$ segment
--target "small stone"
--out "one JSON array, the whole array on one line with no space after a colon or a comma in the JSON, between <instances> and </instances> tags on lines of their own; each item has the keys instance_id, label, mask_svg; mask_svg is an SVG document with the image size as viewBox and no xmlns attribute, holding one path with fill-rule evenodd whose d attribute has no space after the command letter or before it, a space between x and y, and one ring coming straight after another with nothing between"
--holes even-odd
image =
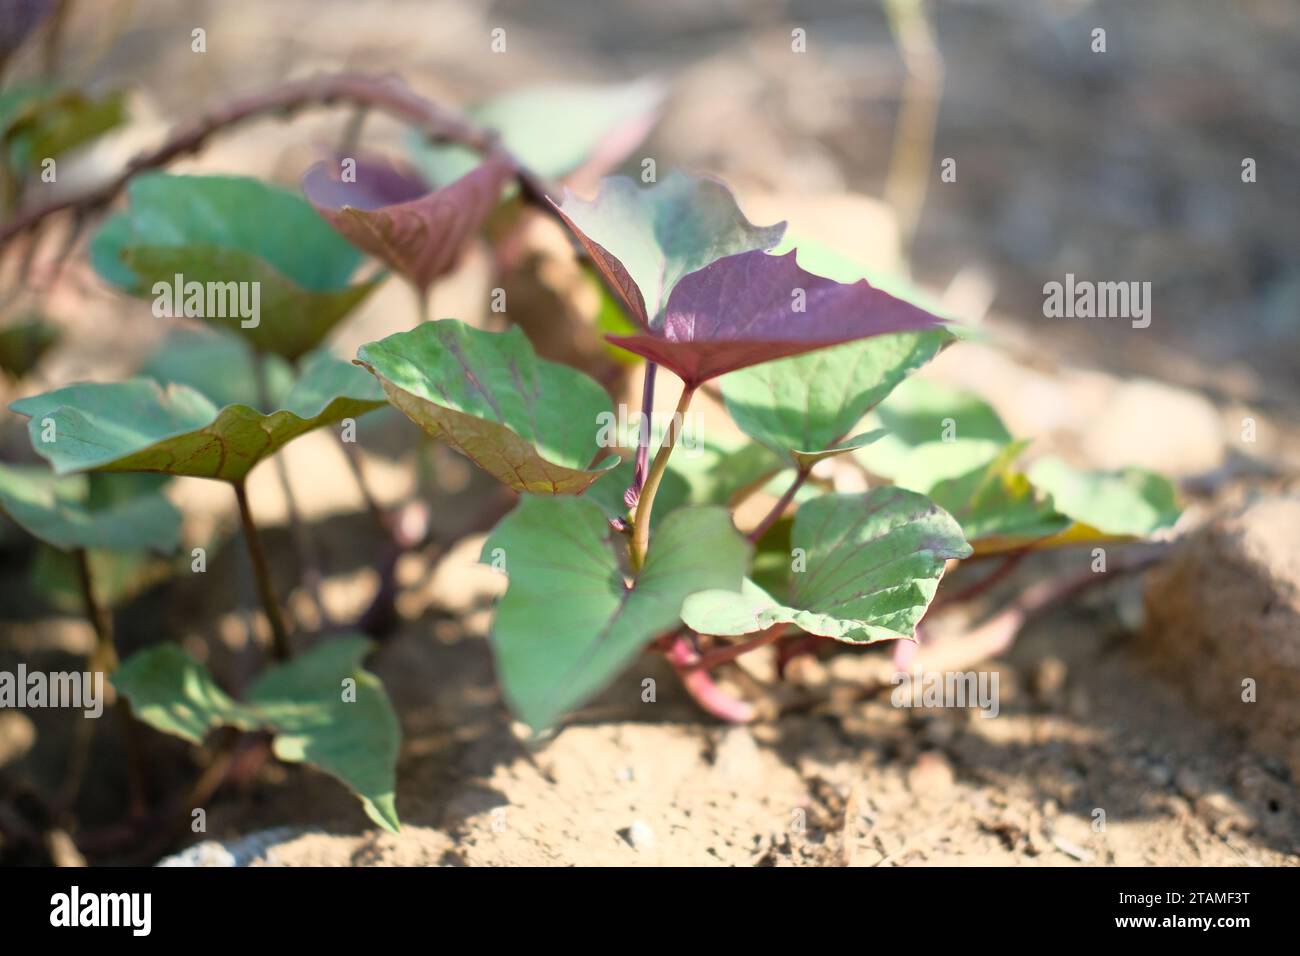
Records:
<instances>
[{"instance_id":1,"label":"small stone","mask_svg":"<svg viewBox=\"0 0 1300 956\"><path fill-rule=\"evenodd\" d=\"M641 820L634 820L624 833L625 838L632 847L639 851L646 851L652 849L656 843L652 828L645 822Z\"/></svg>"},{"instance_id":2,"label":"small stone","mask_svg":"<svg viewBox=\"0 0 1300 956\"><path fill-rule=\"evenodd\" d=\"M159 861L156 865L162 867L213 867L220 868L236 866L235 855L220 842L209 840L195 844Z\"/></svg>"}]
</instances>

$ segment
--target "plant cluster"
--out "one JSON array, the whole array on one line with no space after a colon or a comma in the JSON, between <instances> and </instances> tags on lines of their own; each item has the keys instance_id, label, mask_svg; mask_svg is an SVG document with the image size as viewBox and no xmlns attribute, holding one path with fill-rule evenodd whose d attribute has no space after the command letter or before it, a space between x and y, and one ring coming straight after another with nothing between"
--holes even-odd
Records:
<instances>
[{"instance_id":1,"label":"plant cluster","mask_svg":"<svg viewBox=\"0 0 1300 956\"><path fill-rule=\"evenodd\" d=\"M278 759L313 764L348 785L377 825L398 828L394 791L401 730L380 681L363 667L371 640L355 626L309 635L285 613L247 496L247 475L299 436L320 428L353 429L364 415L390 405L518 495L486 538L481 559L509 578L489 635L502 693L517 717L540 733L589 700L650 647L663 652L702 707L727 720L750 719L754 707L723 692L710 675L743 653L776 643L786 657L824 641L850 645L913 640L952 563L996 554L1015 561L1031 549L1138 539L1171 524L1178 512L1170 484L1147 472L1084 473L1055 458L1019 465L1025 447L979 398L910 375L965 334L900 284L875 276L809 237L749 221L721 181L674 172L653 183L608 176L590 202L549 185L553 179L588 180L626 158L653 121L662 92L655 84L527 90L453 117L388 82L349 77L314 81L246 100L185 130L85 201L15 213L0 242L37 228L55 211L89 217L125 189L125 202L98 224L88 254L99 277L125 295L152 301L178 328L133 379L73 384L12 402L45 466L0 463L0 509L50 549L37 572L47 588L80 594L99 637L96 659L133 719L199 745L217 728L269 734ZM610 442L607 422L618 419L609 390L580 370L540 358L520 327L491 332L451 317L424 322L340 358L322 345L392 271L410 284L422 305L468 244L538 211L562 223L603 289L608 343L644 367L643 405L628 434ZM178 560L182 517L163 491L178 475L224 482L233 490L274 656L239 695L222 689L204 664L168 640L116 661L109 608L169 574L195 570L197 550ZM322 92L388 110L413 124L409 168L362 155L327 159L307 170L297 191L238 176L173 175L154 168L246 116L331 100ZM0 132L10 207L15 210L44 157L119 120L117 102L15 88L0 93ZM702 390L718 396L748 443L700 441L678 455L691 402ZM48 344L38 321L0 331L5 367L19 379ZM820 463L841 455L856 463L870 490L837 493ZM677 409L656 444L649 414L669 374L681 383ZM732 514L749 495L766 490L777 498L767 515L742 533ZM258 290L257 315L229 307L246 287Z\"/></svg>"}]
</instances>

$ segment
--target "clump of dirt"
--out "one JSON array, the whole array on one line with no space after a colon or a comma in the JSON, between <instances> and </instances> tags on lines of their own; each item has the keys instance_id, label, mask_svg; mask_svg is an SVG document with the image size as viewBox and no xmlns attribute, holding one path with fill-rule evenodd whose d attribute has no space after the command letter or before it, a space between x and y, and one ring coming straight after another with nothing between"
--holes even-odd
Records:
<instances>
[{"instance_id":1,"label":"clump of dirt","mask_svg":"<svg viewBox=\"0 0 1300 956\"><path fill-rule=\"evenodd\" d=\"M1300 546L1300 490L1287 493L1257 493L1221 512L1188 539L1176 555L1153 572L1145 600L1151 626L1145 630L1153 655L1198 706L1245 734L1256 748L1284 756L1294 776L1300 777Z\"/></svg>"}]
</instances>

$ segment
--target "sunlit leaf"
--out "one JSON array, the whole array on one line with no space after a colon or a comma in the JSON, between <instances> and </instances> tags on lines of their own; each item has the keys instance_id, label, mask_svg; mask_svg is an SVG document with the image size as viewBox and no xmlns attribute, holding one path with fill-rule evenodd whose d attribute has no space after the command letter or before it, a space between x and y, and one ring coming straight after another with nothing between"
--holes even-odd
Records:
<instances>
[{"instance_id":1,"label":"sunlit leaf","mask_svg":"<svg viewBox=\"0 0 1300 956\"><path fill-rule=\"evenodd\" d=\"M937 482L928 494L958 520L967 539L972 542L988 539L1016 540L1028 543L1060 533L1071 523L1053 507L1051 498L1037 491L1026 476L1015 468L1015 462L1029 442L1022 440L1010 443L992 461L961 476Z\"/></svg>"},{"instance_id":2,"label":"sunlit leaf","mask_svg":"<svg viewBox=\"0 0 1300 956\"><path fill-rule=\"evenodd\" d=\"M244 404L219 408L201 393L181 384L164 388L151 379L138 378L119 383L74 385L12 403L11 410L30 417L29 432L34 449L61 474L80 471L137 471L241 481L254 466L297 437L316 428L358 416L384 404L382 392L373 379L354 366L320 352L305 362L303 375L284 399L281 409L266 415Z\"/></svg>"},{"instance_id":3,"label":"sunlit leaf","mask_svg":"<svg viewBox=\"0 0 1300 956\"><path fill-rule=\"evenodd\" d=\"M345 635L318 645L291 661L270 667L255 681L242 702L236 702L218 687L206 667L172 644L159 645L133 655L111 677L114 687L131 701L134 715L159 730L199 745L211 730L224 726L274 733L273 750L282 761L308 763L334 776L357 795L371 820L393 833L400 828L395 806L395 769L400 743L400 727L380 681L360 665L372 644L361 636Z\"/></svg>"},{"instance_id":4,"label":"sunlit leaf","mask_svg":"<svg viewBox=\"0 0 1300 956\"><path fill-rule=\"evenodd\" d=\"M612 532L599 504L580 498L525 498L497 527L484 545L481 561L505 568L510 584L499 605L491 639L502 689L514 712L535 730L546 727L599 691L655 637L676 624L683 600L694 591L710 588L739 589L748 559L749 546L734 528L726 511L719 508L681 508L656 523L644 566L633 581L626 576L621 563L626 554L626 539Z\"/></svg>"},{"instance_id":5,"label":"sunlit leaf","mask_svg":"<svg viewBox=\"0 0 1300 956\"><path fill-rule=\"evenodd\" d=\"M448 442L500 481L517 490L548 494L577 494L619 461L616 457L595 465L603 450L597 439L613 415L609 395L594 381L568 367L537 358L525 335L517 327L503 333L482 332L453 319L425 323L359 349L358 363L375 373L391 403L432 436ZM610 433L610 448L618 436Z\"/></svg>"},{"instance_id":6,"label":"sunlit leaf","mask_svg":"<svg viewBox=\"0 0 1300 956\"><path fill-rule=\"evenodd\" d=\"M760 228L751 223L740 210L729 188L715 179L689 176L673 171L656 184L644 187L625 177L611 177L602 182L599 195L589 203L567 192L559 211L610 284L621 295L630 315L644 328L659 327L671 293L682 278L725 256L772 247L781 237L785 223Z\"/></svg>"},{"instance_id":7,"label":"sunlit leaf","mask_svg":"<svg viewBox=\"0 0 1300 956\"><path fill-rule=\"evenodd\" d=\"M871 473L891 480L899 486L927 494L939 481L962 476L993 461L1013 438L992 407L973 394L922 378L910 378L901 383L865 420L864 427L883 427L890 433L869 447L854 453Z\"/></svg>"},{"instance_id":8,"label":"sunlit leaf","mask_svg":"<svg viewBox=\"0 0 1300 956\"><path fill-rule=\"evenodd\" d=\"M971 552L956 521L924 495L884 486L862 495L830 494L806 502L796 512L792 533L787 604L783 604L749 580L740 594L723 589L704 591L688 598L682 610L683 621L702 634L736 636L763 631L776 624L791 623L811 634L854 643L912 637L916 626L932 600L948 559L967 557Z\"/></svg>"},{"instance_id":9,"label":"sunlit leaf","mask_svg":"<svg viewBox=\"0 0 1300 956\"><path fill-rule=\"evenodd\" d=\"M1088 472L1075 469L1058 458L1047 457L1037 460L1029 470L1028 481L1051 496L1056 509L1076 522L1105 534L1141 537L1172 526L1180 515L1175 489L1171 482L1159 475L1143 469L1131 468L1107 472Z\"/></svg>"},{"instance_id":10,"label":"sunlit leaf","mask_svg":"<svg viewBox=\"0 0 1300 956\"><path fill-rule=\"evenodd\" d=\"M824 349L805 355L765 363L725 375L720 383L728 411L739 427L748 435L803 467L810 467L819 459L862 447L884 434L883 429L849 437L860 420L912 371L929 360L952 338L949 332L941 330L881 336Z\"/></svg>"}]
</instances>

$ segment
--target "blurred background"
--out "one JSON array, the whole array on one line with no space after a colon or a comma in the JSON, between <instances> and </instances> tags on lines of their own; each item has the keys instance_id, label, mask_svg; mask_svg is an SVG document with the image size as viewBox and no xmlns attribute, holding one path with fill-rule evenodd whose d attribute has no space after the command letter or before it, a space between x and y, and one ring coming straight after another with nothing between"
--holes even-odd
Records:
<instances>
[{"instance_id":1,"label":"blurred background","mask_svg":"<svg viewBox=\"0 0 1300 956\"><path fill-rule=\"evenodd\" d=\"M290 862L504 863L508 862L1176 864L1297 862L1295 708L1242 718L1196 690L1239 682L1242 658L1178 636L1206 626L1207 608L1184 600L1189 590L1225 595L1213 628L1222 643L1253 627L1251 615L1274 613L1260 667L1291 668L1285 687L1300 689L1300 579L1295 476L1300 475L1300 9L1293 0L983 0L802 2L663 0L363 0L77 0L6 65L6 80L43 75L97 94L122 89L128 121L65 159L44 200L109 178L181 120L282 81L342 70L396 75L429 98L461 108L541 83L619 84L651 76L667 91L656 124L620 167L636 176L644 159L725 178L754 222L790 219L791 230L916 291L981 334L938 358L932 375L982 393L1016 433L1088 467L1147 466L1178 481L1190 510L1181 529L1220 549L1195 567L1060 613L1029 632L1002 667L1007 704L998 720L900 712L883 700L837 703L744 728L719 728L674 700L648 721L613 690L536 757L524 757L496 697L482 637L496 581L473 566L480 537L460 539L436 571L416 555L402 566L401 628L376 665L401 709L407 738L398 800L411 824L399 838L365 831L344 795L311 790L312 828L294 815L305 791L300 773L270 767L271 785L227 795L212 818L239 852ZM26 279L0 258L0 322L36 307L64 332L30 376L5 384L6 400L79 379L110 380L133 372L167 332L144 303L117 295L96 278L79 246L62 266L58 241L36 249ZM535 216L508 249L510 299L543 354L599 371L607 361L592 326L599 304L555 225ZM364 605L375 585L357 492L334 445L310 435L285 455L304 514L325 523L326 595L340 615ZM260 176L290 186L349 132L350 111L321 109L243 125L170 169ZM128 643L168 634L237 652L250 627L221 594L190 587L143 596L122 615ZM0 570L5 654L72 653L90 639L81 621L51 613L24 585L27 555L8 553ZM1045 317L1044 284L1078 278L1151 283L1152 323ZM484 324L501 262L481 247L433 291L433 314ZM66 744L42 739L42 722L0 712L0 768L40 789ZM333 338L339 354L416 321L409 291L393 278ZM367 466L386 505L408 498L417 481L413 461L368 448ZM210 528L231 522L225 489L178 481L188 522ZM408 155L407 132L386 117L367 116L361 140L368 150ZM252 493L272 528L286 515L276 476L262 468ZM805 684L852 682L852 656L808 667ZM206 589L247 591L237 554ZM16 457L26 438L6 411L0 446ZM1255 576L1215 583L1214 570L1239 564ZM206 31L206 53L192 50L193 29ZM1109 830L1093 827L1095 808L1107 809ZM492 52L493 30L504 30L505 52ZM1254 515L1258 495L1283 502ZM111 820L113 801L86 814ZM638 395L636 372L618 387ZM794 810L812 822L791 832Z\"/></svg>"}]
</instances>

